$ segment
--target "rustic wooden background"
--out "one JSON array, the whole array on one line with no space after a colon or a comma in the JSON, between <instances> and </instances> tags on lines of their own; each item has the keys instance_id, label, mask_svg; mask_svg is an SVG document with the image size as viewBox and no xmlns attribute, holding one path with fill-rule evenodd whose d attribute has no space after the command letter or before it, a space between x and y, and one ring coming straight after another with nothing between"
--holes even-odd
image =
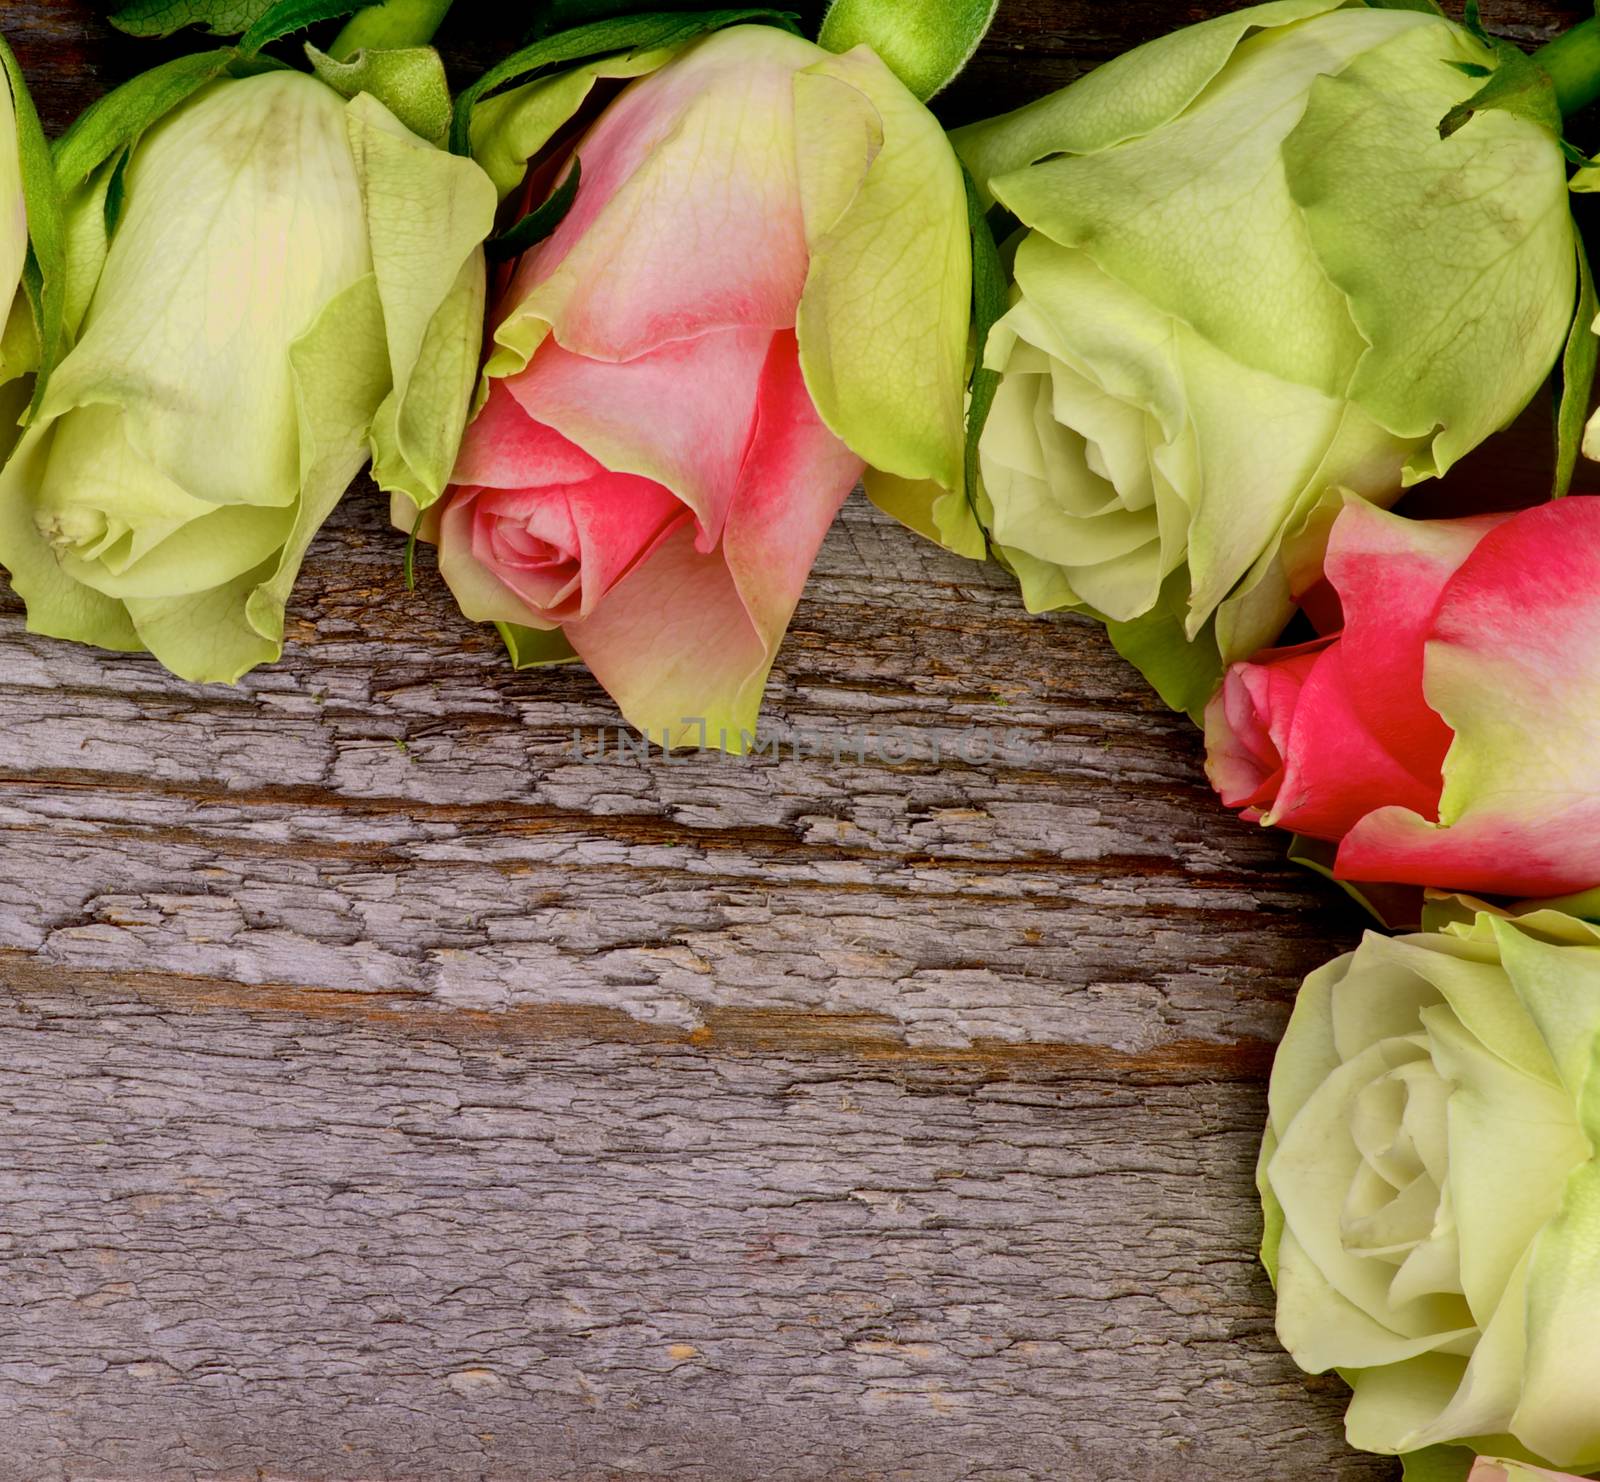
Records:
<instances>
[{"instance_id":1,"label":"rustic wooden background","mask_svg":"<svg viewBox=\"0 0 1600 1482\"><path fill-rule=\"evenodd\" d=\"M1034 755L1000 762L573 760L570 735L616 722L583 672L513 675L492 638L463 624L430 567L410 595L375 496L361 486L319 542L297 595L286 661L231 690L179 684L150 663L30 638L8 592L0 615L0 1479L677 1479L716 1482L1390 1478L1393 1465L1343 1449L1341 1385L1302 1377L1274 1344L1251 1182L1267 1067L1298 978L1357 938L1354 908L1283 861L1281 842L1223 815L1204 786L1196 735L1160 709L1086 622L1028 619L1004 579L926 547L855 502L829 540L770 687L769 726L835 736L1024 731ZM1005 0L991 39L944 106L954 119L1011 106L1134 43L1223 7L1166 0ZM0 16L52 127L164 50L119 39L81 2L0 0ZM1496 492L1543 479L1543 409L1452 483ZM461 5L446 38L461 76L492 54L511 7ZM1490 25L1531 44L1578 15L1577 5L1486 3Z\"/></svg>"}]
</instances>

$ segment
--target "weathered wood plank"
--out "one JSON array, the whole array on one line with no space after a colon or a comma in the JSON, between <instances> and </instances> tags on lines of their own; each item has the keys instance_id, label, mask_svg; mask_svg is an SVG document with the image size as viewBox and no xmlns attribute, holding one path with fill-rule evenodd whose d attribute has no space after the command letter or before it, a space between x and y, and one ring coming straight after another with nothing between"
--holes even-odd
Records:
<instances>
[{"instance_id":1,"label":"weathered wood plank","mask_svg":"<svg viewBox=\"0 0 1600 1482\"><path fill-rule=\"evenodd\" d=\"M410 595L371 487L358 489L317 544L295 601L286 661L232 690L181 685L143 658L104 655L27 636L16 600L0 594L0 1457L0 1480L229 1478L866 1479L1381 1478L1393 1468L1342 1448L1339 1385L1300 1377L1274 1344L1250 1181L1267 1067L1297 979L1357 936L1354 908L1284 863L1280 842L1221 814L1203 784L1196 736L1159 708L1087 623L1027 618L1003 578L931 550L856 503L830 537L772 681L769 725L825 754L753 761L578 756L616 716L582 671L513 675L491 636L464 625L428 566ZM1008 0L991 41L944 105L951 119L1005 106L1211 7L1164 1ZM9 0L0 14L55 129L102 88L165 53L119 40L77 0ZM1451 500L1543 475L1544 427L1537 417L1452 482ZM1577 7L1486 5L1491 25L1536 40ZM494 50L494 37L450 50L458 77ZM884 761L876 743L898 736L910 759Z\"/></svg>"}]
</instances>

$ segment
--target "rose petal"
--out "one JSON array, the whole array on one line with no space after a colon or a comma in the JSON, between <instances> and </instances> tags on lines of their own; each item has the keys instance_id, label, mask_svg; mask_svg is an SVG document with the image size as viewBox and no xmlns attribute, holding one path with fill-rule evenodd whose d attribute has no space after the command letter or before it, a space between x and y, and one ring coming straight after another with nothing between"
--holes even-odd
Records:
<instances>
[{"instance_id":1,"label":"rose petal","mask_svg":"<svg viewBox=\"0 0 1600 1482\"><path fill-rule=\"evenodd\" d=\"M547 339L526 370L504 383L528 416L551 426L609 469L641 476L671 490L695 513L700 525L700 550L709 551L720 537L750 441L761 373L772 338L767 330L736 329L676 341L621 364L589 359Z\"/></svg>"},{"instance_id":2,"label":"rose petal","mask_svg":"<svg viewBox=\"0 0 1600 1482\"><path fill-rule=\"evenodd\" d=\"M583 621L567 627L567 637L634 726L669 744L710 744L741 751L745 735L754 730L766 679L827 527L859 475L862 465L820 422L803 386L793 334L777 335L762 376L756 432L729 518L723 549L706 555L697 550L689 528L678 528Z\"/></svg>"},{"instance_id":3,"label":"rose petal","mask_svg":"<svg viewBox=\"0 0 1600 1482\"><path fill-rule=\"evenodd\" d=\"M662 71L632 84L575 147L583 177L572 209L552 237L524 257L504 301L506 321L542 318L567 348L602 359L628 360L674 339L740 325L774 330L793 324L808 266L796 161L793 75L823 55L814 46L773 27L737 27L709 36Z\"/></svg>"},{"instance_id":4,"label":"rose petal","mask_svg":"<svg viewBox=\"0 0 1600 1482\"><path fill-rule=\"evenodd\" d=\"M1413 810L1386 808L1361 821L1342 844L1335 869L1342 879L1398 882L1522 896L1566 893L1600 884L1600 779L1595 772L1596 715L1600 715L1600 674L1587 657L1600 650L1600 499L1576 496L1519 513L1485 535L1445 588L1426 655L1425 696L1456 734L1444 767L1445 785L1437 826Z\"/></svg>"},{"instance_id":5,"label":"rose petal","mask_svg":"<svg viewBox=\"0 0 1600 1482\"><path fill-rule=\"evenodd\" d=\"M510 489L577 483L601 471L603 466L553 428L528 415L504 382L491 380L487 403L466 432L452 481L458 485Z\"/></svg>"}]
</instances>

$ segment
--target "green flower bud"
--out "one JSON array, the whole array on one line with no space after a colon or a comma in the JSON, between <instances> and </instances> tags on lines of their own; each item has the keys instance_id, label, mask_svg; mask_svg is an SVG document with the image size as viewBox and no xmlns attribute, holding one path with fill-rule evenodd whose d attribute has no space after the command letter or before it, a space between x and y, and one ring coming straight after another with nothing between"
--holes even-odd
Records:
<instances>
[{"instance_id":1,"label":"green flower bud","mask_svg":"<svg viewBox=\"0 0 1600 1482\"><path fill-rule=\"evenodd\" d=\"M1291 594L1316 580L1327 523L1344 490L1387 504L1407 485L1441 473L1526 405L1560 353L1574 314L1576 262L1562 151L1550 131L1512 112L1486 111L1444 140L1439 119L1477 89L1495 54L1465 30L1421 9L1372 9L1324 0L1277 0L1179 31L1121 57L1055 96L954 135L973 176L1026 228L1015 246L1014 303L985 346L985 364L1004 376L981 441L979 515L1033 610L1080 606L1101 615L1158 684L1189 660L1171 651L1198 639L1237 659L1272 641L1292 610Z\"/></svg>"},{"instance_id":2,"label":"green flower bud","mask_svg":"<svg viewBox=\"0 0 1600 1482\"><path fill-rule=\"evenodd\" d=\"M76 337L0 481L0 553L37 631L117 649L148 649L183 678L230 681L281 651L285 603L309 542L370 454L378 482L426 505L445 488L475 380L485 287L481 243L493 223L494 188L478 167L423 143L367 94L350 100L301 73L280 71L212 84L154 126L133 150L119 182L120 205L107 236L113 165L103 168L69 205L69 326Z\"/></svg>"}]
</instances>

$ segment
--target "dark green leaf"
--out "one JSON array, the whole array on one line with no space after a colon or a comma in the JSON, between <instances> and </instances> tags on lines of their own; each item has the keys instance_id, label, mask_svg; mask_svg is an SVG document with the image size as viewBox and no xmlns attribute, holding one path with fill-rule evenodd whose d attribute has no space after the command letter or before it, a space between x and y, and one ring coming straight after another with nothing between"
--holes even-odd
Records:
<instances>
[{"instance_id":1,"label":"dark green leaf","mask_svg":"<svg viewBox=\"0 0 1600 1482\"><path fill-rule=\"evenodd\" d=\"M481 76L458 96L451 136L451 149L458 154L469 153L471 115L479 100L500 89L521 82L548 69L613 54L682 44L704 33L739 23L760 22L795 28L792 13L774 9L756 8L692 13L654 13L602 21L561 32L520 49Z\"/></svg>"},{"instance_id":2,"label":"dark green leaf","mask_svg":"<svg viewBox=\"0 0 1600 1482\"><path fill-rule=\"evenodd\" d=\"M361 8L361 0L277 0L250 28L240 39L239 46L244 53L250 54L275 41L318 23L349 15Z\"/></svg>"},{"instance_id":3,"label":"dark green leaf","mask_svg":"<svg viewBox=\"0 0 1600 1482\"><path fill-rule=\"evenodd\" d=\"M579 25L616 18L638 10L639 0L546 0L539 13L528 39L531 40ZM786 8L798 13L809 34L814 34L827 7L826 0L797 0ZM716 0L653 0L652 10L663 12L711 11L720 8Z\"/></svg>"},{"instance_id":4,"label":"dark green leaf","mask_svg":"<svg viewBox=\"0 0 1600 1482\"><path fill-rule=\"evenodd\" d=\"M1001 379L1001 372L984 367L984 354L993 325L1006 313L1009 303L1007 276L976 183L963 166L972 248L973 321L975 352L965 444L965 491L969 502L975 498L979 474L978 447Z\"/></svg>"},{"instance_id":5,"label":"dark green leaf","mask_svg":"<svg viewBox=\"0 0 1600 1482\"><path fill-rule=\"evenodd\" d=\"M548 238L566 217L577 195L581 178L581 161L574 156L571 170L548 199L505 232L486 244L486 253L491 260L500 261L520 254Z\"/></svg>"},{"instance_id":6,"label":"dark green leaf","mask_svg":"<svg viewBox=\"0 0 1600 1482\"><path fill-rule=\"evenodd\" d=\"M19 64L4 39L0 37L0 66L12 95L18 138L19 160L31 246L24 281L40 343L40 365L35 384L33 403L37 406L61 351L65 301L66 235L59 191L49 147Z\"/></svg>"},{"instance_id":7,"label":"dark green leaf","mask_svg":"<svg viewBox=\"0 0 1600 1482\"><path fill-rule=\"evenodd\" d=\"M134 0L109 16L110 23L128 34L143 37L163 37L190 26L199 27L213 35L236 36L244 32L270 7L274 0Z\"/></svg>"},{"instance_id":8,"label":"dark green leaf","mask_svg":"<svg viewBox=\"0 0 1600 1482\"><path fill-rule=\"evenodd\" d=\"M1556 139L1562 135L1562 118L1555 87L1548 74L1529 57L1511 44L1497 41L1493 43L1497 61L1493 74L1477 93L1448 112L1439 124L1440 138L1447 138L1468 122L1476 112L1497 108L1523 117L1549 130Z\"/></svg>"},{"instance_id":9,"label":"dark green leaf","mask_svg":"<svg viewBox=\"0 0 1600 1482\"><path fill-rule=\"evenodd\" d=\"M117 160L112 170L107 188L103 210L105 231L108 240L115 234L125 201L126 185L126 168L131 152L125 150Z\"/></svg>"},{"instance_id":10,"label":"dark green leaf","mask_svg":"<svg viewBox=\"0 0 1600 1482\"><path fill-rule=\"evenodd\" d=\"M1571 486L1587 417L1600 349L1600 343L1591 328L1597 313L1596 292L1581 234L1575 232L1576 252L1580 289L1575 317L1561 363L1561 390L1556 419L1556 465L1551 497L1559 498L1567 494Z\"/></svg>"},{"instance_id":11,"label":"dark green leaf","mask_svg":"<svg viewBox=\"0 0 1600 1482\"><path fill-rule=\"evenodd\" d=\"M1493 75L1493 69L1478 63L1455 61L1448 61L1447 65L1467 76L1477 79L1486 78Z\"/></svg>"},{"instance_id":12,"label":"dark green leaf","mask_svg":"<svg viewBox=\"0 0 1600 1482\"><path fill-rule=\"evenodd\" d=\"M63 191L72 191L119 150L129 148L145 130L212 80L222 76L238 56L233 49L222 49L178 58L138 76L92 104L54 145L55 174Z\"/></svg>"},{"instance_id":13,"label":"dark green leaf","mask_svg":"<svg viewBox=\"0 0 1600 1482\"><path fill-rule=\"evenodd\" d=\"M1482 26L1478 0L1466 0L1463 19L1463 25L1472 35L1486 44L1493 45L1492 40Z\"/></svg>"},{"instance_id":14,"label":"dark green leaf","mask_svg":"<svg viewBox=\"0 0 1600 1482\"><path fill-rule=\"evenodd\" d=\"M1368 8L1415 11L1440 15L1444 14L1442 8L1433 0L1365 0Z\"/></svg>"}]
</instances>

